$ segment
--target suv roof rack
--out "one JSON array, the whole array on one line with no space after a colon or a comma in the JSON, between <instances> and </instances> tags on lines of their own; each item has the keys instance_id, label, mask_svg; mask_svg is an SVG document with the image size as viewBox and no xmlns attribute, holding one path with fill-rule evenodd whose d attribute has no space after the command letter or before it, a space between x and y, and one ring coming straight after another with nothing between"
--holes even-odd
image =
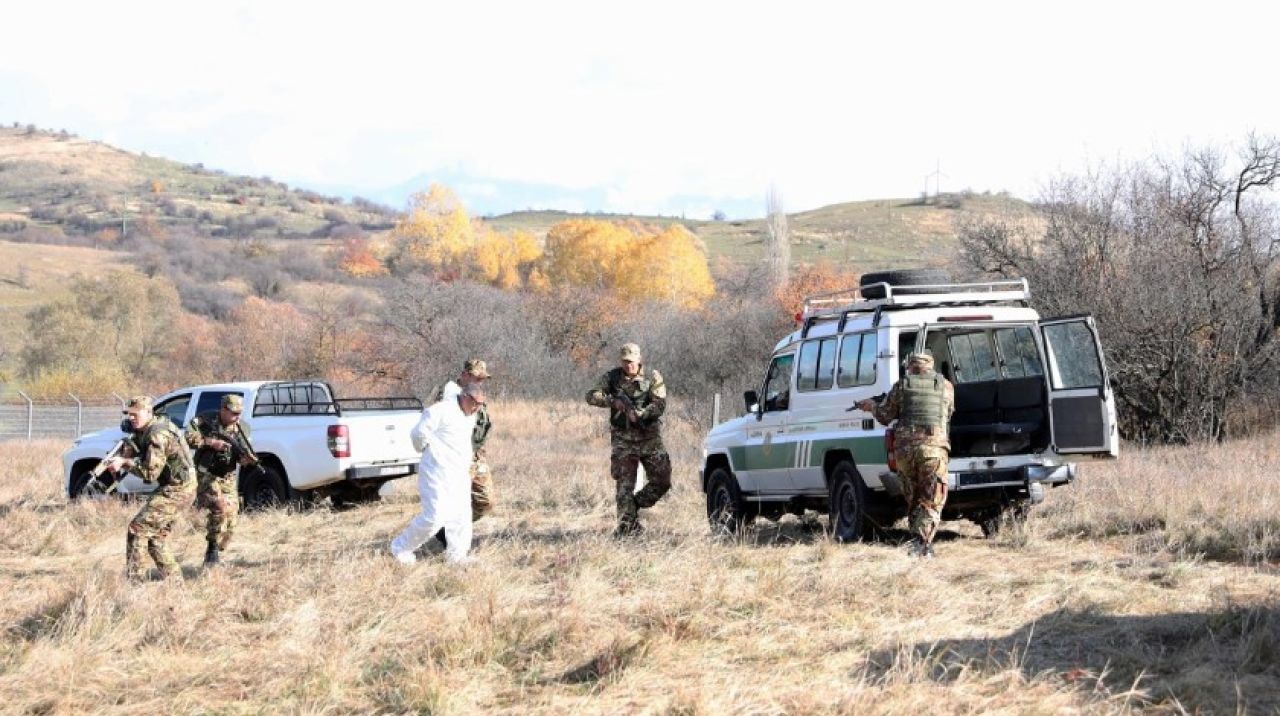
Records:
<instances>
[{"instance_id":1,"label":"suv roof rack","mask_svg":"<svg viewBox=\"0 0 1280 716\"><path fill-rule=\"evenodd\" d=\"M821 321L839 319L841 332L850 314L874 313L873 325L878 325L881 313L886 310L946 306L973 306L1003 303L1017 303L1025 307L1030 298L1030 290L1026 278L1021 279L978 283L893 286L887 283L878 283L807 296L804 300L801 315L802 324L801 337L805 337L812 326ZM875 298L868 298L865 293L874 288Z\"/></svg>"}]
</instances>

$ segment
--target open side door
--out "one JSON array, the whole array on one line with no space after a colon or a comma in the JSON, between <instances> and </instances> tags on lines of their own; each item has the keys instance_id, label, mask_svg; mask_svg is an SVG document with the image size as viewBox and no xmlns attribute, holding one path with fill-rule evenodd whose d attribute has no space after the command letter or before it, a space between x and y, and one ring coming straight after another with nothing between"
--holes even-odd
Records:
<instances>
[{"instance_id":1,"label":"open side door","mask_svg":"<svg viewBox=\"0 0 1280 716\"><path fill-rule=\"evenodd\" d=\"M1040 320L1039 324L1044 343L1048 370L1051 429L1056 452L1060 454L1092 455L1098 457L1118 457L1119 444L1114 401L1096 328L1091 316L1084 315Z\"/></svg>"}]
</instances>

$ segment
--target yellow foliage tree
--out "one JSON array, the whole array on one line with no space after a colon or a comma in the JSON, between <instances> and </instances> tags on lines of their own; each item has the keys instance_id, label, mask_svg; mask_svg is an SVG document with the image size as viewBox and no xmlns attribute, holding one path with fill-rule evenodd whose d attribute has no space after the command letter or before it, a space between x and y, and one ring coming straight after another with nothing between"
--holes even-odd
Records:
<instances>
[{"instance_id":1,"label":"yellow foliage tree","mask_svg":"<svg viewBox=\"0 0 1280 716\"><path fill-rule=\"evenodd\" d=\"M542 247L530 232L516 231L509 234L498 232L479 225L476 229L476 242L472 255L472 269L475 278L500 288L510 290L528 286L536 271L536 264L543 256Z\"/></svg>"},{"instance_id":2,"label":"yellow foliage tree","mask_svg":"<svg viewBox=\"0 0 1280 716\"><path fill-rule=\"evenodd\" d=\"M715 292L703 245L692 233L677 224L661 230L634 222L624 224L585 219L576 219L559 223L548 231L546 250L546 281L555 286L575 286L613 291L626 300L657 300L684 307L698 307Z\"/></svg>"},{"instance_id":3,"label":"yellow foliage tree","mask_svg":"<svg viewBox=\"0 0 1280 716\"><path fill-rule=\"evenodd\" d=\"M697 308L715 294L715 288L708 265L705 247L699 239L681 225L672 225L659 233L639 236L628 248L623 257L623 270L620 274L615 288L623 297L640 297L658 300L687 308Z\"/></svg>"},{"instance_id":4,"label":"yellow foliage tree","mask_svg":"<svg viewBox=\"0 0 1280 716\"><path fill-rule=\"evenodd\" d=\"M615 288L622 268L621 258L636 237L629 229L615 223L589 219L571 219L552 226L547 235L545 268L547 280L553 285L609 289Z\"/></svg>"},{"instance_id":5,"label":"yellow foliage tree","mask_svg":"<svg viewBox=\"0 0 1280 716\"><path fill-rule=\"evenodd\" d=\"M399 221L393 232L399 244L397 262L407 267L427 267L447 277L461 275L474 245L474 230L466 211L452 190L440 184L433 183L426 192L417 193L411 197L409 210L404 218Z\"/></svg>"}]
</instances>

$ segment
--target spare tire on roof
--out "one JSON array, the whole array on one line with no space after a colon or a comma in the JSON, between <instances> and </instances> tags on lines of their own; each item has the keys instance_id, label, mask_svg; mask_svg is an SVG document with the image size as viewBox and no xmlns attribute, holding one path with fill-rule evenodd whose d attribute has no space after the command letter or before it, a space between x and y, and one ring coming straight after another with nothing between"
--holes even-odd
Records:
<instances>
[{"instance_id":1,"label":"spare tire on roof","mask_svg":"<svg viewBox=\"0 0 1280 716\"><path fill-rule=\"evenodd\" d=\"M935 285L952 283L948 273L941 269L927 268L925 269L904 269L869 272L862 275L859 284L864 299L878 299L886 297L883 287L866 288L875 284L887 283L894 288L894 292L899 294L926 293L924 290L898 289L902 287Z\"/></svg>"}]
</instances>

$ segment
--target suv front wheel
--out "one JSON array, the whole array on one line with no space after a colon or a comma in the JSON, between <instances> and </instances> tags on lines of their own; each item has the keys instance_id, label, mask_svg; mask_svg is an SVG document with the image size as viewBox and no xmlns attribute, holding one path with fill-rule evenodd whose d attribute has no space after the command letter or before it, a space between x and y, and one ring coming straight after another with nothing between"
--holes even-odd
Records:
<instances>
[{"instance_id":1,"label":"suv front wheel","mask_svg":"<svg viewBox=\"0 0 1280 716\"><path fill-rule=\"evenodd\" d=\"M706 494L707 517L712 533L716 535L734 535L754 521L754 514L748 514L737 481L729 471L722 467L717 467L709 476Z\"/></svg>"},{"instance_id":2,"label":"suv front wheel","mask_svg":"<svg viewBox=\"0 0 1280 716\"><path fill-rule=\"evenodd\" d=\"M861 541L870 534L871 523L866 514L868 491L854 465L848 461L839 462L832 472L829 484L829 520L832 539L839 542L848 542Z\"/></svg>"}]
</instances>

